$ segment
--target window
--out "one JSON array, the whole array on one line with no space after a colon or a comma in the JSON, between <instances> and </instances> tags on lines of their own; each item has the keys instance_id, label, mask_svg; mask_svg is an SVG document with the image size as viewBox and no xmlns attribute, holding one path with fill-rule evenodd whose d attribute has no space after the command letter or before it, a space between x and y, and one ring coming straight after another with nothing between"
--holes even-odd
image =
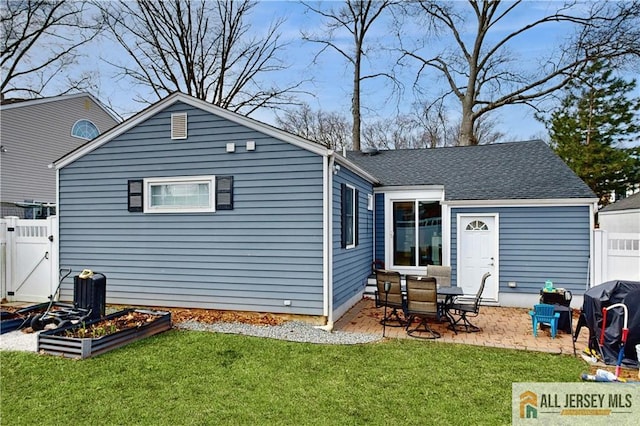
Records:
<instances>
[{"instance_id":1,"label":"window","mask_svg":"<svg viewBox=\"0 0 640 426\"><path fill-rule=\"evenodd\" d=\"M474 220L467 225L466 230L469 231L486 231L488 230L488 226L483 222L478 220Z\"/></svg>"},{"instance_id":2,"label":"window","mask_svg":"<svg viewBox=\"0 0 640 426\"><path fill-rule=\"evenodd\" d=\"M215 176L199 176L195 177L159 178L144 179L145 199L145 213L169 213L192 212L215 212L215 206L214 198Z\"/></svg>"},{"instance_id":3,"label":"window","mask_svg":"<svg viewBox=\"0 0 640 426\"><path fill-rule=\"evenodd\" d=\"M350 185L342 184L341 187L341 227L342 233L341 244L342 248L354 248L358 243L358 208L357 210L358 191Z\"/></svg>"},{"instance_id":4,"label":"window","mask_svg":"<svg viewBox=\"0 0 640 426\"><path fill-rule=\"evenodd\" d=\"M88 140L91 140L99 135L99 130L92 122L88 120L83 119L76 122L73 126L71 132L72 136Z\"/></svg>"}]
</instances>

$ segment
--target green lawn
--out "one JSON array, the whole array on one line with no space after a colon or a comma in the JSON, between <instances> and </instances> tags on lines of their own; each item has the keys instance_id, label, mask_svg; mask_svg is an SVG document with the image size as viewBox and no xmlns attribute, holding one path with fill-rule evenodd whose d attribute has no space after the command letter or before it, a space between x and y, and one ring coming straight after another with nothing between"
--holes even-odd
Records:
<instances>
[{"instance_id":1,"label":"green lawn","mask_svg":"<svg viewBox=\"0 0 640 426\"><path fill-rule=\"evenodd\" d=\"M409 340L351 346L305 344L242 336L173 330L91 359L79 361L28 353L0 352L0 425L131 425L237 424L256 425L273 424L310 425L373 424L433 425L511 424L511 382L579 381L579 375L587 367L582 361L567 356Z\"/></svg>"}]
</instances>

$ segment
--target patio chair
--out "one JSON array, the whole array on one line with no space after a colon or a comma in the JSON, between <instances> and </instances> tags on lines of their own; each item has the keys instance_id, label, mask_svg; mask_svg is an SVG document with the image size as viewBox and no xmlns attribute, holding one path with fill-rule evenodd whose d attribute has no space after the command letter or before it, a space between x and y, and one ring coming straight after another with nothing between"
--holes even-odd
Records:
<instances>
[{"instance_id":1,"label":"patio chair","mask_svg":"<svg viewBox=\"0 0 640 426\"><path fill-rule=\"evenodd\" d=\"M447 287L451 287L451 266L427 265L426 275L430 277L434 277L436 279L437 287L440 288ZM438 298L440 311L440 317L444 317L446 313L442 310L444 307L445 297L439 294Z\"/></svg>"},{"instance_id":2,"label":"patio chair","mask_svg":"<svg viewBox=\"0 0 640 426\"><path fill-rule=\"evenodd\" d=\"M407 292L405 316L407 320L406 330L408 335L412 337L428 339L435 339L441 337L440 333L430 328L428 322L428 318L439 318L437 295L437 288L436 279L432 277L425 277L406 275L406 286ZM417 326L411 329L410 328L415 318L419 318L420 322Z\"/></svg>"},{"instance_id":3,"label":"patio chair","mask_svg":"<svg viewBox=\"0 0 640 426\"><path fill-rule=\"evenodd\" d=\"M427 265L426 275L430 277L435 277L438 287L451 287L451 267L449 266Z\"/></svg>"},{"instance_id":4,"label":"patio chair","mask_svg":"<svg viewBox=\"0 0 640 426\"><path fill-rule=\"evenodd\" d=\"M554 306L547 304L536 304L533 311L529 311L529 315L531 316L532 320L533 333L534 337L537 337L538 324L546 324L550 325L551 329L551 337L555 338L557 332L558 324L560 313L554 311Z\"/></svg>"},{"instance_id":5,"label":"patio chair","mask_svg":"<svg viewBox=\"0 0 640 426\"><path fill-rule=\"evenodd\" d=\"M386 270L375 270L376 278L375 305L377 308L382 307L390 308L392 312L386 313L380 323L385 326L398 327L405 325L405 320L399 316L398 310L404 310L405 302L401 287L401 276L399 272ZM385 291L385 283L389 283L388 292Z\"/></svg>"},{"instance_id":6,"label":"patio chair","mask_svg":"<svg viewBox=\"0 0 640 426\"><path fill-rule=\"evenodd\" d=\"M488 272L483 275L480 286L475 297L469 302L464 302L459 298L454 299L452 303L445 307L446 313L451 323L449 329L453 330L456 335L458 330L463 330L468 333L481 331L481 329L470 322L469 318L477 317L479 313L481 297L484 290L487 279L492 275Z\"/></svg>"}]
</instances>

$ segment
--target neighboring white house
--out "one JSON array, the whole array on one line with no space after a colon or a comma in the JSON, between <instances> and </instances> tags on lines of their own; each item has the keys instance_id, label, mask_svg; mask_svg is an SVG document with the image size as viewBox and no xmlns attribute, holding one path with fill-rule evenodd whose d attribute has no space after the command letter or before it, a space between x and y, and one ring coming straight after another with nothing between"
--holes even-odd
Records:
<instances>
[{"instance_id":1,"label":"neighboring white house","mask_svg":"<svg viewBox=\"0 0 640 426\"><path fill-rule=\"evenodd\" d=\"M596 283L612 280L623 280L640 281L640 193L636 193L601 209L598 214L599 230L595 230L596 254L596 260L602 260L596 263Z\"/></svg>"},{"instance_id":2,"label":"neighboring white house","mask_svg":"<svg viewBox=\"0 0 640 426\"><path fill-rule=\"evenodd\" d=\"M608 232L619 233L640 233L640 192L620 200L601 209L598 214L600 229L604 229Z\"/></svg>"},{"instance_id":3,"label":"neighboring white house","mask_svg":"<svg viewBox=\"0 0 640 426\"><path fill-rule=\"evenodd\" d=\"M18 207L15 203L22 205L55 204L56 196L55 170L47 167L54 161L70 151L82 145L118 124L119 120L100 102L87 92L69 95L27 100L5 99L0 107L1 137L0 135L0 217L9 216L23 217L28 210ZM24 203L27 199L38 203Z\"/></svg>"}]
</instances>

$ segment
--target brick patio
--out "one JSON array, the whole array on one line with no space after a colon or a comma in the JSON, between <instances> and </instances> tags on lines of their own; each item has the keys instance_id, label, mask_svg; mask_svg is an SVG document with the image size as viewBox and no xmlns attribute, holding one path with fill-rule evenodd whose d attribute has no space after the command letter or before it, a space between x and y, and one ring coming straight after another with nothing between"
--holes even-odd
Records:
<instances>
[{"instance_id":1,"label":"brick patio","mask_svg":"<svg viewBox=\"0 0 640 426\"><path fill-rule=\"evenodd\" d=\"M481 306L479 316L473 319L472 323L483 329L476 333L458 332L457 335L446 327L448 323L439 323L434 320L429 322L431 328L441 333L441 337L436 341L443 342L467 344L564 354L573 354L572 336L559 330L555 339L551 339L549 330L539 330L537 338L533 336L530 316L528 314L528 309L499 307ZM379 322L383 315L383 308L376 308L373 299L365 298L360 301L336 322L334 330L353 332L369 333L382 335L383 327ZM403 327L391 327L387 326L385 334L386 338L410 338ZM576 350L578 354L587 347L588 335L588 330L583 327L576 345ZM574 309L573 327L577 324L579 309Z\"/></svg>"}]
</instances>

